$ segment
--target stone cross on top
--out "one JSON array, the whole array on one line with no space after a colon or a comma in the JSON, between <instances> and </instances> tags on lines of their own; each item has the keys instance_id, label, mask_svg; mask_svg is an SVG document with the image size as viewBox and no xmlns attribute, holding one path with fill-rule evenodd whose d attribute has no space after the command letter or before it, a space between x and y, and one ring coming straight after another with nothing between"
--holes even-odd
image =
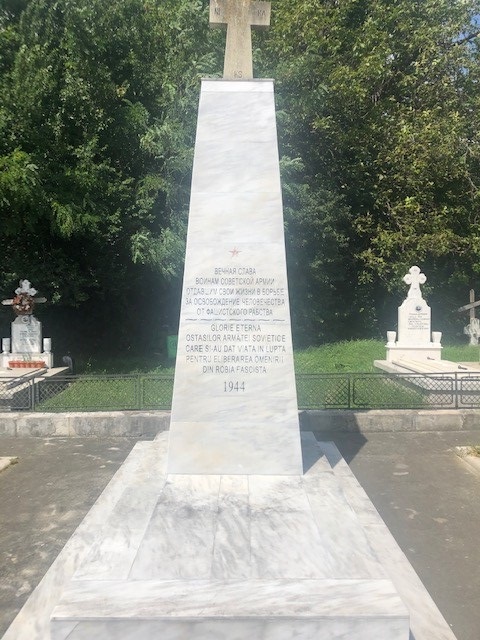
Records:
<instances>
[{"instance_id":1,"label":"stone cross on top","mask_svg":"<svg viewBox=\"0 0 480 640\"><path fill-rule=\"evenodd\" d=\"M32 287L30 281L25 279L19 282L20 286L15 291L16 296L12 299L6 299L2 301L2 305L11 305L16 315L30 315L33 313L34 303L43 303L47 301L45 297L35 298L34 297L38 291Z\"/></svg>"},{"instance_id":2,"label":"stone cross on top","mask_svg":"<svg viewBox=\"0 0 480 640\"><path fill-rule=\"evenodd\" d=\"M422 294L420 288L420 284L424 284L426 281L426 276L423 274L418 266L413 266L409 269L409 273L404 276L403 281L410 286L407 296L407 298L422 298Z\"/></svg>"},{"instance_id":3,"label":"stone cross on top","mask_svg":"<svg viewBox=\"0 0 480 640\"><path fill-rule=\"evenodd\" d=\"M255 0L210 0L210 27L217 27L227 25L227 31L224 70L224 79L253 79L251 27L266 28L270 25L271 2Z\"/></svg>"}]
</instances>

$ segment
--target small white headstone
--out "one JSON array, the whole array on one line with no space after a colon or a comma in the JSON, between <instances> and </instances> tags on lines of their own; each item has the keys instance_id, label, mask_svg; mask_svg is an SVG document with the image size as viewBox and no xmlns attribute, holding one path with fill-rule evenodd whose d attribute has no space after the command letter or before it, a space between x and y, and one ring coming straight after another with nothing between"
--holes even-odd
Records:
<instances>
[{"instance_id":1,"label":"small white headstone","mask_svg":"<svg viewBox=\"0 0 480 640\"><path fill-rule=\"evenodd\" d=\"M431 309L423 297L420 286L426 282L426 277L417 266L412 266L402 280L409 285L408 295L398 309L398 322L397 341L393 342L393 332L388 332L387 357L389 361L400 358L423 359L441 359L441 346L440 342L441 334L436 331L434 340L431 329Z\"/></svg>"},{"instance_id":2,"label":"small white headstone","mask_svg":"<svg viewBox=\"0 0 480 640\"><path fill-rule=\"evenodd\" d=\"M417 266L413 266L403 278L404 282L410 285L407 297L399 308L398 313L398 345L413 346L430 344L431 340L431 309L423 298L420 288L420 284L426 283L426 277Z\"/></svg>"},{"instance_id":3,"label":"small white headstone","mask_svg":"<svg viewBox=\"0 0 480 640\"><path fill-rule=\"evenodd\" d=\"M46 298L36 296L37 290L32 287L30 281L25 279L20 281L20 285L15 291L15 298L2 300L2 305L11 306L17 318L11 323L11 338L2 338L2 352L0 356L0 367L5 369L11 366L25 366L25 362L32 361L32 366L53 366L53 355L51 351L51 342L50 338L45 339L48 349L43 349L44 343L42 336L42 325L33 314L35 304L46 302ZM18 365L18 362L23 363L23 365Z\"/></svg>"},{"instance_id":4,"label":"small white headstone","mask_svg":"<svg viewBox=\"0 0 480 640\"><path fill-rule=\"evenodd\" d=\"M21 353L27 355L42 353L42 334L41 323L32 315L24 315L17 317L11 326L12 334L12 351L15 353Z\"/></svg>"}]
</instances>

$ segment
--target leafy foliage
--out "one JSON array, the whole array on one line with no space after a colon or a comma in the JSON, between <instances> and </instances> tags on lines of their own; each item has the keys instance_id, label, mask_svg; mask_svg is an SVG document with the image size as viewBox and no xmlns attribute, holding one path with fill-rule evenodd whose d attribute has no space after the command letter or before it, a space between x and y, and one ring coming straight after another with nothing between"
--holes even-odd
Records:
<instances>
[{"instance_id":1,"label":"leafy foliage","mask_svg":"<svg viewBox=\"0 0 480 640\"><path fill-rule=\"evenodd\" d=\"M206 2L115 0L107 4L98 0L55 0L26 0L21 11L3 10L0 26L0 64L6 72L1 82L0 115L0 237L5 247L0 287L8 295L20 277L35 277L35 283L55 304L80 306L103 326L116 317L115 325L128 332L128 304L113 305L112 298L138 298L140 305L151 297L152 272L160 272L159 281L178 280L181 269L199 78L215 61L208 40Z\"/></svg>"},{"instance_id":2,"label":"leafy foliage","mask_svg":"<svg viewBox=\"0 0 480 640\"><path fill-rule=\"evenodd\" d=\"M402 276L412 264L420 264L430 279L435 301L454 309L460 291L474 285L479 270L479 157L478 26L474 22L480 10L478 0L424 0L415 3L410 0L347 0L343 2L300 0L293 5L286 0L276 0L266 59L275 62L283 111L289 114L282 141L290 157L300 157L307 169L303 174L315 202L325 202L324 189L331 191L335 203L328 217L340 232L328 242L337 242L337 301L331 307L327 299L325 312L331 326L341 307L351 306L357 319L343 315L352 335L375 334L378 320L385 326L384 306L393 306L391 293L400 290ZM315 258L303 253L305 278L315 278ZM325 254L321 243L317 243L321 272L334 283L322 263ZM345 224L345 210L351 222L349 230ZM316 336L324 337L319 326Z\"/></svg>"},{"instance_id":3,"label":"leafy foliage","mask_svg":"<svg viewBox=\"0 0 480 640\"><path fill-rule=\"evenodd\" d=\"M295 339L299 345L356 337L375 337L393 326L396 303L404 289L400 278L413 263L428 275L432 307L453 310L466 301L466 291L477 284L480 267L479 188L480 184L479 0L273 0L271 30L253 35L256 76L275 77L288 254ZM71 321L74 313L80 341L88 339L89 350L105 345L105 334L113 347L136 348L131 337L145 338L143 348L159 342L158 326L176 323L200 77L218 75L223 65L224 31L208 29L208 0L4 0L0 13L0 240L3 247L0 292L9 297L19 278L26 277ZM452 314L451 328L463 324Z\"/></svg>"}]
</instances>

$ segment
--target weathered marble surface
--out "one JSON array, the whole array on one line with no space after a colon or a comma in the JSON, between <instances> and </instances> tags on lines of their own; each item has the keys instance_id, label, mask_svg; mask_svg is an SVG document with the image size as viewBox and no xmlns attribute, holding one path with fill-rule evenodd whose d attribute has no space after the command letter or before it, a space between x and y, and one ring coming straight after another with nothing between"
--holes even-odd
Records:
<instances>
[{"instance_id":1,"label":"weathered marble surface","mask_svg":"<svg viewBox=\"0 0 480 640\"><path fill-rule=\"evenodd\" d=\"M57 615L68 616L70 606L76 615L80 614L85 621L73 627L67 622L62 622L58 629L54 626L53 640L62 640L67 628L69 640L85 640L93 635L121 640L132 639L146 640L155 637L174 639L187 638L207 640L213 638L246 640L250 638L266 638L272 640L298 638L308 640L345 638L403 640L408 639L408 622L405 616L405 610L390 581L280 580L276 581L238 581L142 582L130 591L125 589L124 583L99 582L87 585L79 582L70 596L70 605L57 607ZM103 614L102 626L92 620L98 617L100 607ZM141 614L137 607L141 601Z\"/></svg>"},{"instance_id":2,"label":"weathered marble surface","mask_svg":"<svg viewBox=\"0 0 480 640\"><path fill-rule=\"evenodd\" d=\"M243 0L243 2L236 2L236 0L210 0L210 27L227 26L227 31L224 68L224 79L253 79L252 47L251 28L267 28L270 23L271 6L270 2L254 0Z\"/></svg>"},{"instance_id":3,"label":"weathered marble surface","mask_svg":"<svg viewBox=\"0 0 480 640\"><path fill-rule=\"evenodd\" d=\"M407 640L409 633L408 612L371 546L357 515L346 499L326 453L340 473L346 473L342 457L335 461L335 449L327 444L324 451L306 435L309 452L304 476L220 475L189 475L167 474L163 485L158 481L154 490L148 485L133 505L134 494L126 489L108 520L102 539L93 544L92 551L81 564L52 615L52 640L82 640L89 637L147 640L157 633L164 638L188 637L197 640L234 637L243 640L252 636L276 640L284 638L327 639L341 638ZM156 490L157 500L152 508L152 497Z\"/></svg>"},{"instance_id":4,"label":"weathered marble surface","mask_svg":"<svg viewBox=\"0 0 480 640\"><path fill-rule=\"evenodd\" d=\"M200 100L193 172L183 291L173 400L168 471L178 474L300 475L302 469L285 256L283 217L273 86L271 80L232 82L203 80Z\"/></svg>"},{"instance_id":5,"label":"weathered marble surface","mask_svg":"<svg viewBox=\"0 0 480 640\"><path fill-rule=\"evenodd\" d=\"M134 565L129 539L116 537L115 527L121 518L129 519L125 509L132 495L126 489L134 483L136 490L138 516L144 510L153 514L151 492L157 492L157 505L165 489L166 432L154 442L142 442L137 445L66 546L4 636L4 640L99 639L144 639L162 633L162 639L197 638L198 624L191 621L178 621L174 631L164 635L164 622L136 618L132 621L90 619L79 624L77 620L59 619L54 623L56 636L50 634L50 615L66 589L70 589L72 600L61 605L70 607L85 597L84 585L129 583L123 578ZM312 434L302 434L306 472L302 483L312 505L312 517L319 519L317 544L326 537L325 561L336 567L337 576L346 576L349 566L355 567L356 579L380 587L386 576L393 583L410 613L411 638L418 640L456 640L454 635L356 479L334 445L330 443L317 443ZM239 584L256 581L248 554L251 527L248 516L250 508L247 502L250 477L221 477L218 487L218 506L214 551L211 556L211 575L209 579L213 583L224 580ZM338 618L321 630L317 620L304 621L304 630L295 638L320 640L351 639L351 623L347 604L344 618ZM281 630L258 620L228 621L228 640L257 637L279 640ZM397 638L384 634L384 618L374 622L355 618L359 638ZM277 490L285 496L284 511L295 506L291 499L300 484L297 477L290 488L282 483L286 478L277 478ZM271 486L267 487L261 479L255 490L255 511L269 511L263 496L271 495ZM207 638L225 638L222 622L204 620L202 624ZM215 481L210 479L187 491L195 494L194 504L205 503L205 486ZM267 590L285 580L299 581L295 579L271 577L263 581ZM131 581L126 594L134 598L142 581ZM399 620L389 617L392 635L402 628ZM309 578L330 586L321 575L323 568L316 563L317 578ZM291 640L293 632L289 622L284 620L286 637ZM338 500L345 505L342 522L335 520L341 515ZM355 559L348 559L361 544L364 548ZM332 512L332 517L323 522L323 510ZM124 573L118 572L112 564L113 556ZM376 605L389 601L390 595L386 595ZM75 597L71 589L76 585L80 589ZM369 591L366 587L361 589L366 599ZM351 521L361 526L354 532ZM142 582L153 584L156 578ZM315 486L321 487L320 493L313 490ZM109 549L108 539L116 549ZM338 549L337 556L327 557ZM146 540L150 520L144 534ZM130 526L126 520L124 531ZM273 549L266 558L273 557ZM76 571L75 581L70 580Z\"/></svg>"},{"instance_id":6,"label":"weathered marble surface","mask_svg":"<svg viewBox=\"0 0 480 640\"><path fill-rule=\"evenodd\" d=\"M130 487L137 492L139 504L143 502L144 491L155 487L158 493L165 481L166 456L168 441L168 432L163 432L152 442L145 441L137 443L123 464L99 497L85 518L62 550L4 635L2 640L50 640L50 615L75 572L96 546L104 546L106 524L110 518L117 518L114 512L125 490Z\"/></svg>"}]
</instances>

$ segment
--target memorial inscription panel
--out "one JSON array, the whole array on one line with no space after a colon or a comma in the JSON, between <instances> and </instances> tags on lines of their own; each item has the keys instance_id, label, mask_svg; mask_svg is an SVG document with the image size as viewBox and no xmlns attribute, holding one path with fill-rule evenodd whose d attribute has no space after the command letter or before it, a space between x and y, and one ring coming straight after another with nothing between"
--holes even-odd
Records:
<instances>
[{"instance_id":1,"label":"memorial inscription panel","mask_svg":"<svg viewBox=\"0 0 480 640\"><path fill-rule=\"evenodd\" d=\"M399 333L398 342L402 344L404 343L413 344L426 344L431 342L431 309L424 300L420 299L407 299L399 308L399 326L398 324Z\"/></svg>"},{"instance_id":2,"label":"memorial inscription panel","mask_svg":"<svg viewBox=\"0 0 480 640\"><path fill-rule=\"evenodd\" d=\"M286 271L277 268L275 256L281 253L274 245L267 245L266 253L273 258L273 264L269 264L257 247L240 246L241 250L235 247L229 251L226 246L198 247L195 258L189 259L185 275L177 356L176 389L183 387L185 393L196 387L201 395L197 401L196 415L198 419L216 419L224 412L230 413L230 421L243 421L251 403L258 405L257 418L273 419L278 406L286 404L289 394L285 394L284 384L289 375L294 385L292 348ZM175 408L175 417L186 420L190 409L184 404ZM241 254L248 254L248 260L241 261Z\"/></svg>"},{"instance_id":3,"label":"memorial inscription panel","mask_svg":"<svg viewBox=\"0 0 480 640\"><path fill-rule=\"evenodd\" d=\"M24 315L16 318L12 325L12 353L23 353L27 354L34 353L41 353L42 349L42 335L41 324L33 315Z\"/></svg>"},{"instance_id":4,"label":"memorial inscription panel","mask_svg":"<svg viewBox=\"0 0 480 640\"><path fill-rule=\"evenodd\" d=\"M236 267L215 267L203 275L197 276L185 287L185 303L184 310L190 322L200 325L196 330L192 328L185 336L185 362L195 367L197 373L235 376L235 380L225 379L221 385L223 392L244 392L247 388L245 374L268 374L272 365L285 363L287 333L284 325L279 332L264 324L266 319L284 323L277 311L286 307L286 287L276 285L276 278L266 274L260 275L255 267L241 266Z\"/></svg>"},{"instance_id":5,"label":"memorial inscription panel","mask_svg":"<svg viewBox=\"0 0 480 640\"><path fill-rule=\"evenodd\" d=\"M290 322L280 179L272 81L203 81L196 142L172 410L169 456L169 473L294 474L302 473L302 465Z\"/></svg>"}]
</instances>

